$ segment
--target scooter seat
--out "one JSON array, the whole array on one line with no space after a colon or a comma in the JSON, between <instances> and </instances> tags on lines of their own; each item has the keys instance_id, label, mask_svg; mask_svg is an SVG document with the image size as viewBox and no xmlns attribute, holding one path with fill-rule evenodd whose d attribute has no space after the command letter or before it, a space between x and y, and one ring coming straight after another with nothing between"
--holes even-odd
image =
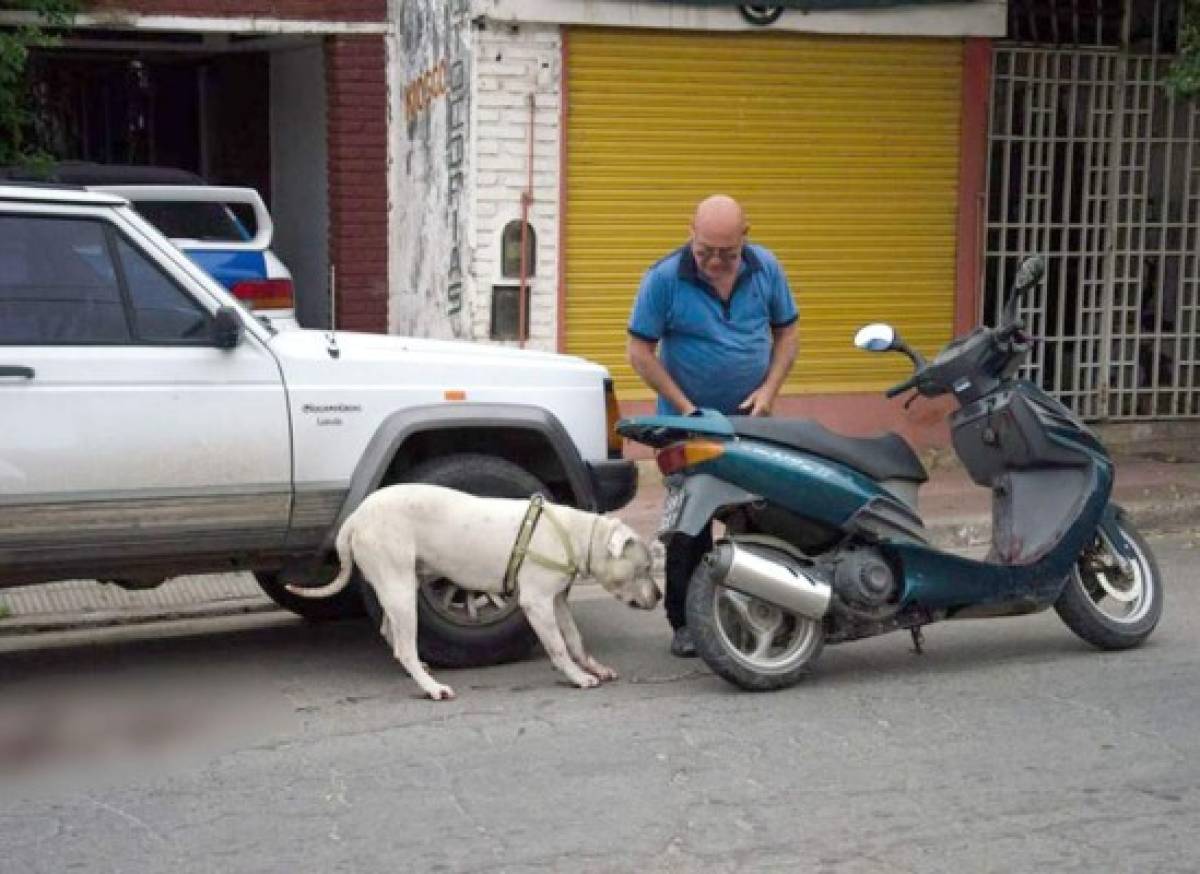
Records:
<instances>
[{"instance_id":1,"label":"scooter seat","mask_svg":"<svg viewBox=\"0 0 1200 874\"><path fill-rule=\"evenodd\" d=\"M892 432L877 437L861 438L843 436L830 431L814 420L804 419L778 419L765 417L729 416L735 434L793 448L845 464L879 481L894 479L923 483L928 480L928 475L919 459L908 444L898 435Z\"/></svg>"}]
</instances>

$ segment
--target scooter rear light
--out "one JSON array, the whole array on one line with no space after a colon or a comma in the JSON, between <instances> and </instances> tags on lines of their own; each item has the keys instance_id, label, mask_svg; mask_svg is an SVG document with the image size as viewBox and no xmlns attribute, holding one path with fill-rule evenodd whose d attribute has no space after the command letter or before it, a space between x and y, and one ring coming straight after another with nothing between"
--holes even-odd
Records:
<instances>
[{"instance_id":1,"label":"scooter rear light","mask_svg":"<svg viewBox=\"0 0 1200 874\"><path fill-rule=\"evenodd\" d=\"M231 290L233 295L253 309L289 309L293 307L293 282L289 279L266 279L262 280L248 280L235 283Z\"/></svg>"},{"instance_id":2,"label":"scooter rear light","mask_svg":"<svg viewBox=\"0 0 1200 874\"><path fill-rule=\"evenodd\" d=\"M656 453L657 465L663 475L670 475L684 468L720 457L725 451L723 443L705 440L692 440L673 444L664 448Z\"/></svg>"}]
</instances>

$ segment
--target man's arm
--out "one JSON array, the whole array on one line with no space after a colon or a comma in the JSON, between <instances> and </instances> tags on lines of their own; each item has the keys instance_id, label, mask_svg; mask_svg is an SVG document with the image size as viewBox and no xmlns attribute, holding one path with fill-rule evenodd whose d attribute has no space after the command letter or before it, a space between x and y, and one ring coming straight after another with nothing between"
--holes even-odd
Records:
<instances>
[{"instance_id":1,"label":"man's arm","mask_svg":"<svg viewBox=\"0 0 1200 874\"><path fill-rule=\"evenodd\" d=\"M686 396L661 363L656 354L657 342L630 335L628 339L627 350L628 361L643 381L658 394L666 399L683 415L689 415L697 408Z\"/></svg>"},{"instance_id":2,"label":"man's arm","mask_svg":"<svg viewBox=\"0 0 1200 874\"><path fill-rule=\"evenodd\" d=\"M768 372L764 382L739 405L739 409L744 410L751 416L762 416L769 415L774 401L794 362L798 344L797 322L793 321L788 325L772 328L773 341Z\"/></svg>"}]
</instances>

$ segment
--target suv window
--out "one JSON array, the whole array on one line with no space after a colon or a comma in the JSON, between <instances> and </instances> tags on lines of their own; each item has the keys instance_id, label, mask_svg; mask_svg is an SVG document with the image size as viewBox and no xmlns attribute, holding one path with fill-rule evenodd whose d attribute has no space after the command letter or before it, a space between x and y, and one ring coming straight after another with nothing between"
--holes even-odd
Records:
<instances>
[{"instance_id":1,"label":"suv window","mask_svg":"<svg viewBox=\"0 0 1200 874\"><path fill-rule=\"evenodd\" d=\"M131 339L123 301L108 253L103 226L99 222L84 220L0 215L0 343L32 345L95 344L129 343Z\"/></svg>"},{"instance_id":2,"label":"suv window","mask_svg":"<svg viewBox=\"0 0 1200 874\"><path fill-rule=\"evenodd\" d=\"M102 221L53 217L0 215L0 345L77 345L151 343L209 344L210 315L162 270Z\"/></svg>"},{"instance_id":3,"label":"suv window","mask_svg":"<svg viewBox=\"0 0 1200 874\"><path fill-rule=\"evenodd\" d=\"M135 322L135 331L139 340L154 343L181 341L192 341L204 336L210 321L209 315L154 264L121 237L117 239L117 249L123 270Z\"/></svg>"}]
</instances>

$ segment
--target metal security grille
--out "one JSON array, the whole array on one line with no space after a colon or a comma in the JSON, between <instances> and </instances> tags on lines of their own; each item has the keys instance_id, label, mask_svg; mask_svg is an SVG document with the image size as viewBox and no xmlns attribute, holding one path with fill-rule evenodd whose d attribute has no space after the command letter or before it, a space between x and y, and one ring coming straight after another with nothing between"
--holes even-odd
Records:
<instances>
[{"instance_id":1,"label":"metal security grille","mask_svg":"<svg viewBox=\"0 0 1200 874\"><path fill-rule=\"evenodd\" d=\"M1154 3L1148 39L1131 40L1131 14L1125 20L1126 48L1067 49L1013 46L997 48L993 81L984 286L985 320L995 323L1021 257L1040 252L1048 261L1048 280L1024 302L1026 321L1042 342L1036 345L1024 373L1088 419L1132 420L1200 417L1200 143L1200 109L1195 102L1173 101L1161 84L1171 57L1159 54L1163 4Z\"/></svg>"}]
</instances>

